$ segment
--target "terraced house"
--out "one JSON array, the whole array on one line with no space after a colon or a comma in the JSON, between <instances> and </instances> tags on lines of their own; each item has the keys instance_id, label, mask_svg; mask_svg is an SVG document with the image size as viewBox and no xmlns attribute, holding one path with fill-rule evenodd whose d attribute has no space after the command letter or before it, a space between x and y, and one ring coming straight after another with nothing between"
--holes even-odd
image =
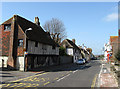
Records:
<instances>
[{"instance_id":1,"label":"terraced house","mask_svg":"<svg viewBox=\"0 0 120 89\"><path fill-rule=\"evenodd\" d=\"M81 50L75 43L75 39L72 39L72 41L68 39L66 39L62 41L61 46L62 46L66 49L66 53L69 55L73 56L73 63L76 63L77 60L82 58L81 51Z\"/></svg>"},{"instance_id":2,"label":"terraced house","mask_svg":"<svg viewBox=\"0 0 120 89\"><path fill-rule=\"evenodd\" d=\"M59 45L52 40L49 34L50 33L45 32L40 25L39 18L37 17L35 17L35 22L32 22L24 18L17 15L14 15L14 16L0 25L0 45L0 64L1 62L0 66L2 67L6 67L10 66L11 67L22 71L27 70L33 69L37 67L43 66L56 65L59 63Z\"/></svg>"}]
</instances>

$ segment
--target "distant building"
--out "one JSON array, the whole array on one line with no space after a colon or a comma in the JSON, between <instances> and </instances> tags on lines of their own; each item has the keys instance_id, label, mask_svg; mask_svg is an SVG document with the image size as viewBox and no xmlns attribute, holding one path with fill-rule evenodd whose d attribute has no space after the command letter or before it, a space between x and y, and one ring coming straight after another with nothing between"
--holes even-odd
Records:
<instances>
[{"instance_id":1,"label":"distant building","mask_svg":"<svg viewBox=\"0 0 120 89\"><path fill-rule=\"evenodd\" d=\"M81 51L77 45L75 43L75 39L72 39L72 41L68 39L66 39L62 41L61 46L64 46L62 47L66 48L66 53L69 55L73 56L73 62L75 63L78 59L82 58Z\"/></svg>"},{"instance_id":2,"label":"distant building","mask_svg":"<svg viewBox=\"0 0 120 89\"><path fill-rule=\"evenodd\" d=\"M111 54L114 55L118 52L119 49L120 51L120 29L119 31L118 34L119 32L118 36L110 36L109 42L108 43L104 45L104 56L106 60L108 57L107 55Z\"/></svg>"},{"instance_id":3,"label":"distant building","mask_svg":"<svg viewBox=\"0 0 120 89\"><path fill-rule=\"evenodd\" d=\"M4 68L5 67L9 66L22 71L27 70L33 69L37 67L44 66L54 65L58 64L59 60L59 45L52 40L48 33L45 32L40 25L39 18L37 17L35 17L35 21L34 23L24 18L17 15L14 15L14 16L0 25L0 45L0 64L1 62L0 66L3 67L2 64L4 64ZM31 31L28 30L31 29ZM5 63L2 63L3 62Z\"/></svg>"},{"instance_id":4,"label":"distant building","mask_svg":"<svg viewBox=\"0 0 120 89\"><path fill-rule=\"evenodd\" d=\"M118 41L119 37L117 36L110 36L110 40L109 41L112 48L112 52L114 56L118 51Z\"/></svg>"},{"instance_id":5,"label":"distant building","mask_svg":"<svg viewBox=\"0 0 120 89\"><path fill-rule=\"evenodd\" d=\"M112 47L109 41L108 43L104 44L104 59L107 60L108 58L108 54L112 53Z\"/></svg>"},{"instance_id":6,"label":"distant building","mask_svg":"<svg viewBox=\"0 0 120 89\"><path fill-rule=\"evenodd\" d=\"M78 47L81 49L82 58L85 58L88 62L91 58L91 54L87 51L87 47L83 45L83 47L81 46Z\"/></svg>"}]
</instances>

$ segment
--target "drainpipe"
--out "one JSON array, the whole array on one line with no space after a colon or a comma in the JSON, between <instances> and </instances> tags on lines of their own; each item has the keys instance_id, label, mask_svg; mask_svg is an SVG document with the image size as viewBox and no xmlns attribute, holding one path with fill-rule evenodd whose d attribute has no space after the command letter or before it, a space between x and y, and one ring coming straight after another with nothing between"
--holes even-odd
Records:
<instances>
[{"instance_id":1,"label":"drainpipe","mask_svg":"<svg viewBox=\"0 0 120 89\"><path fill-rule=\"evenodd\" d=\"M25 34L24 45L24 71L27 71L26 64L26 35L27 31L31 31L32 29L33 28L29 28L25 30Z\"/></svg>"}]
</instances>

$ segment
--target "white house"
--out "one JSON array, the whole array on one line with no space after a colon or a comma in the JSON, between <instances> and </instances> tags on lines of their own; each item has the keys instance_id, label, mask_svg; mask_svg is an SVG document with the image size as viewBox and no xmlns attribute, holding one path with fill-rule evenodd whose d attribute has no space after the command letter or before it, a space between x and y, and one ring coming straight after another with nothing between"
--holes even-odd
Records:
<instances>
[{"instance_id":1,"label":"white house","mask_svg":"<svg viewBox=\"0 0 120 89\"><path fill-rule=\"evenodd\" d=\"M62 47L66 48L66 53L69 55L73 56L73 62L75 63L77 60L78 59L82 58L81 51L77 45L75 43L75 39L72 39L72 41L68 39L66 39L62 41L61 46L64 46Z\"/></svg>"},{"instance_id":2,"label":"white house","mask_svg":"<svg viewBox=\"0 0 120 89\"><path fill-rule=\"evenodd\" d=\"M104 59L107 60L107 55L111 53L112 51L112 47L109 41L108 43L104 44Z\"/></svg>"}]
</instances>

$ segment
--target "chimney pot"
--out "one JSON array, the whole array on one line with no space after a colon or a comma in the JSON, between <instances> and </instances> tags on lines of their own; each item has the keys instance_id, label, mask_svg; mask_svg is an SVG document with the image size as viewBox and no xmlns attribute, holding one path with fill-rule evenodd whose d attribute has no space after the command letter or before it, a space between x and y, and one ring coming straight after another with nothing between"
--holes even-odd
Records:
<instances>
[{"instance_id":1,"label":"chimney pot","mask_svg":"<svg viewBox=\"0 0 120 89\"><path fill-rule=\"evenodd\" d=\"M75 45L75 39L72 39L72 41Z\"/></svg>"},{"instance_id":2,"label":"chimney pot","mask_svg":"<svg viewBox=\"0 0 120 89\"><path fill-rule=\"evenodd\" d=\"M40 25L39 18L37 17L35 17L35 23L36 25Z\"/></svg>"}]
</instances>

